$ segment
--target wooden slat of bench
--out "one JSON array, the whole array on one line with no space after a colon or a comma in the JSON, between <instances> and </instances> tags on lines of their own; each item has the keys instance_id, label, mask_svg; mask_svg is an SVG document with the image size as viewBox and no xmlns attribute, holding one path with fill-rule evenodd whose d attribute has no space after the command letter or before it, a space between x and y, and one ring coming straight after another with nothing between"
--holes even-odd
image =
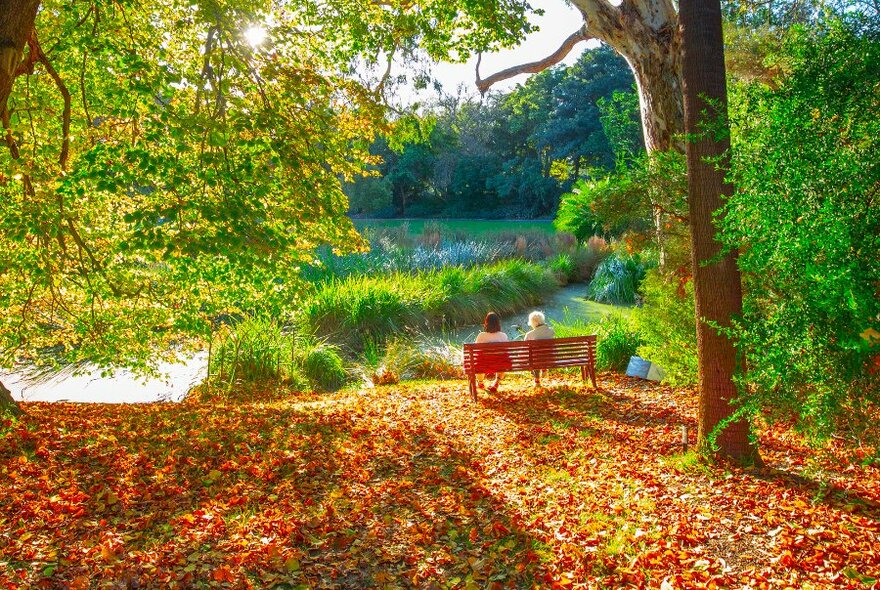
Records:
<instances>
[{"instance_id":1,"label":"wooden slat of bench","mask_svg":"<svg viewBox=\"0 0 880 590\"><path fill-rule=\"evenodd\" d=\"M587 336L527 341L520 341L497 343L465 344L463 348L463 368L469 379L469 389L473 400L477 401L476 373L498 373L551 368L580 367L582 380L590 379L595 389L596 385L595 362L596 336Z\"/></svg>"}]
</instances>

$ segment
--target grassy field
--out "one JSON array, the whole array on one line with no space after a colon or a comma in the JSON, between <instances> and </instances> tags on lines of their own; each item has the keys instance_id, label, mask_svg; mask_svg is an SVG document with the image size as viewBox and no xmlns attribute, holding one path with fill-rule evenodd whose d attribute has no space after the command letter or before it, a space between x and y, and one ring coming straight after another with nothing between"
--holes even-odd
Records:
<instances>
[{"instance_id":1,"label":"grassy field","mask_svg":"<svg viewBox=\"0 0 880 590\"><path fill-rule=\"evenodd\" d=\"M870 587L880 575L880 498L876 470L839 443L820 451L808 449L786 426L760 429L764 468L747 470L701 464L680 452L680 425L695 429L696 393L601 374L599 392L555 374L545 388L533 389L527 376L507 375L498 394L470 403L463 380L359 389L323 396L272 390L246 390L203 403L123 405L26 403L21 422L0 421L0 470L4 481L0 513L0 588L440 588L783 588Z\"/></svg>"},{"instance_id":2,"label":"grassy field","mask_svg":"<svg viewBox=\"0 0 880 590\"><path fill-rule=\"evenodd\" d=\"M434 220L418 219L354 219L354 224L360 232L366 228L391 229L406 226L409 233L414 236L421 235L426 224L439 225L442 235L465 235L472 239L483 239L493 234L512 232L540 232L551 236L555 231L552 220L489 220L455 219Z\"/></svg>"}]
</instances>

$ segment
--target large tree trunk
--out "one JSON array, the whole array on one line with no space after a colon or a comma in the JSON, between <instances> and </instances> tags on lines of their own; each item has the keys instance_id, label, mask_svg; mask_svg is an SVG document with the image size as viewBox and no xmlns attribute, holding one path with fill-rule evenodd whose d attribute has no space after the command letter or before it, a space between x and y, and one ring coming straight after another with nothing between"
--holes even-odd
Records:
<instances>
[{"instance_id":1,"label":"large tree trunk","mask_svg":"<svg viewBox=\"0 0 880 590\"><path fill-rule=\"evenodd\" d=\"M611 47L626 59L635 77L640 103L640 111L646 148L649 153L656 151L684 150L679 138L683 130L681 50L678 16L670 0L629 0L616 7L602 0L574 0L573 4L581 11L588 32Z\"/></svg>"},{"instance_id":2,"label":"large tree trunk","mask_svg":"<svg viewBox=\"0 0 880 590\"><path fill-rule=\"evenodd\" d=\"M0 415L6 414L21 415L22 412L18 405L12 397L11 393L0 381Z\"/></svg>"},{"instance_id":3,"label":"large tree trunk","mask_svg":"<svg viewBox=\"0 0 880 590\"><path fill-rule=\"evenodd\" d=\"M646 31L640 36L627 36L616 41L619 45L612 45L627 61L635 77L640 104L640 113L646 148L649 154L655 151L684 150L681 138L684 128L682 99L680 38L678 34L664 29L660 32Z\"/></svg>"},{"instance_id":4,"label":"large tree trunk","mask_svg":"<svg viewBox=\"0 0 880 590\"><path fill-rule=\"evenodd\" d=\"M709 434L735 411L731 403L738 395L733 376L745 361L738 357L732 342L708 324L730 327L730 318L742 312L741 280L734 252L717 259L722 245L715 239L716 231L712 217L722 206L724 197L732 195L733 186L724 180L724 166L718 166L708 159L724 158L729 148L726 83L720 4L719 0L681 0L679 17L682 31L685 128L690 140L686 144L688 171L688 194L695 293L700 394L698 442L705 448ZM720 454L741 462L759 461L756 447L749 441L749 423L744 419L725 426L716 439Z\"/></svg>"},{"instance_id":5,"label":"large tree trunk","mask_svg":"<svg viewBox=\"0 0 880 590\"><path fill-rule=\"evenodd\" d=\"M33 29L40 0L0 0L0 120L5 122L7 118L7 103L22 57L25 45Z\"/></svg>"}]
</instances>

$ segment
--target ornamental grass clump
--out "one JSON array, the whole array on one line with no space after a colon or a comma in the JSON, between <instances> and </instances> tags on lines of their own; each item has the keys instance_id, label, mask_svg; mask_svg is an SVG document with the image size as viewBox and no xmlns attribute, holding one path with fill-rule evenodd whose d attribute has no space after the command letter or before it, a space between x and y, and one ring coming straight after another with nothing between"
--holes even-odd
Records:
<instances>
[{"instance_id":1,"label":"ornamental grass clump","mask_svg":"<svg viewBox=\"0 0 880 590\"><path fill-rule=\"evenodd\" d=\"M337 347L310 337L295 334L285 329L274 319L253 316L220 330L213 339L209 357L207 385L229 389L236 384L247 383L285 383L302 389L311 388L330 391L340 388L348 381L348 375Z\"/></svg>"},{"instance_id":2,"label":"ornamental grass clump","mask_svg":"<svg viewBox=\"0 0 880 590\"><path fill-rule=\"evenodd\" d=\"M225 326L214 335L209 356L208 379L209 384L229 387L239 382L254 383L295 380L300 376L291 361L293 354L293 340L289 334L285 334L278 323L266 318L251 316L244 319L231 326Z\"/></svg>"},{"instance_id":3,"label":"ornamental grass clump","mask_svg":"<svg viewBox=\"0 0 880 590\"><path fill-rule=\"evenodd\" d=\"M596 269L595 275L589 285L587 294L588 298L598 302L620 305L632 305L636 303L639 286L645 275L647 265L641 256L637 254L632 255L615 252L603 260Z\"/></svg>"},{"instance_id":4,"label":"ornamental grass clump","mask_svg":"<svg viewBox=\"0 0 880 590\"><path fill-rule=\"evenodd\" d=\"M401 380L412 379L451 379L463 377L461 353L460 345L453 345L447 342L430 340L423 337L410 338L400 337L389 342L384 355L374 373L379 378L373 382L381 385L388 381L382 377L391 373Z\"/></svg>"},{"instance_id":5,"label":"ornamental grass clump","mask_svg":"<svg viewBox=\"0 0 880 590\"><path fill-rule=\"evenodd\" d=\"M481 321L487 310L493 310L503 315L513 313L541 301L545 295L559 288L550 270L538 265L517 260L511 260L489 265L469 268L451 267L416 273L394 273L390 275L351 277L322 284L316 293L301 305L299 323L314 333L359 353L369 346L381 346L393 336L423 333L426 328L475 324Z\"/></svg>"}]
</instances>

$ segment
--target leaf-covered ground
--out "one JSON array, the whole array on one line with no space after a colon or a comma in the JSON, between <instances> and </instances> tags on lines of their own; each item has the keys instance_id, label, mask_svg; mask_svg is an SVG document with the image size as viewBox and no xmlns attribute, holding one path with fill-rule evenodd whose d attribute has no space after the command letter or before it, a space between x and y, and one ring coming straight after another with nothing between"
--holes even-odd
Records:
<instances>
[{"instance_id":1,"label":"leaf-covered ground","mask_svg":"<svg viewBox=\"0 0 880 590\"><path fill-rule=\"evenodd\" d=\"M419 383L325 395L258 393L252 403L193 402L131 406L30 403L23 421L0 423L0 588L350 588L373 587L467 588L548 587L880 587L880 468L862 465L857 451L842 449L809 450L785 427L764 429L760 441L766 468L754 470L702 466L680 451L681 424L694 428L694 394L604 375L599 393L563 377L538 391L523 379L509 378L498 394L471 404L463 381Z\"/></svg>"}]
</instances>

